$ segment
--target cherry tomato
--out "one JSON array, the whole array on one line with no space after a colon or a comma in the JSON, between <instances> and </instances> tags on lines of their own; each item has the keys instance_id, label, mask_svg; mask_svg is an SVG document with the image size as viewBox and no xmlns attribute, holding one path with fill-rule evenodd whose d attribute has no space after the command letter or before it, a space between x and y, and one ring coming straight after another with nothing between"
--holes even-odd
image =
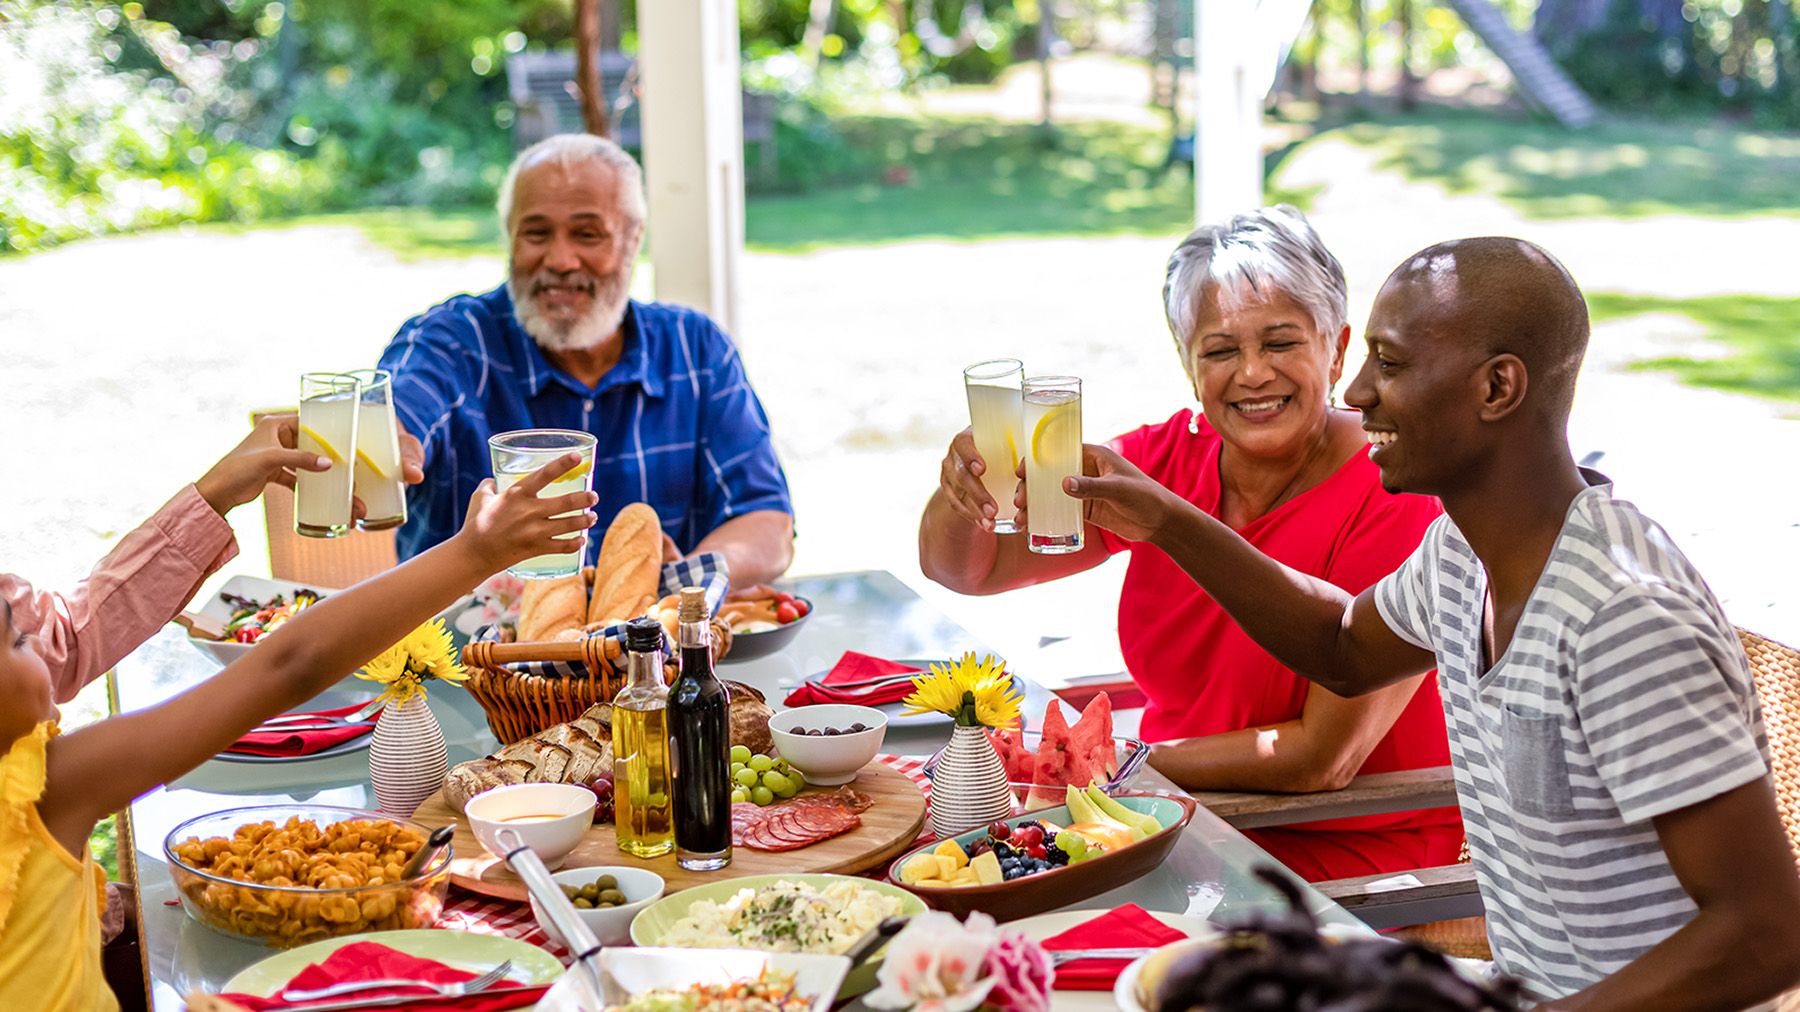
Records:
<instances>
[{"instance_id":1,"label":"cherry tomato","mask_svg":"<svg viewBox=\"0 0 1800 1012\"><path fill-rule=\"evenodd\" d=\"M811 607L809 603L804 600L796 597L792 602L799 616L803 617L810 613Z\"/></svg>"},{"instance_id":2,"label":"cherry tomato","mask_svg":"<svg viewBox=\"0 0 1800 1012\"><path fill-rule=\"evenodd\" d=\"M789 601L778 604L776 611L776 619L779 624L787 624L796 621L800 616L793 603Z\"/></svg>"},{"instance_id":3,"label":"cherry tomato","mask_svg":"<svg viewBox=\"0 0 1800 1012\"><path fill-rule=\"evenodd\" d=\"M784 603L789 603L795 600L793 596L789 593L784 591L777 591L774 595L774 599L778 605Z\"/></svg>"}]
</instances>

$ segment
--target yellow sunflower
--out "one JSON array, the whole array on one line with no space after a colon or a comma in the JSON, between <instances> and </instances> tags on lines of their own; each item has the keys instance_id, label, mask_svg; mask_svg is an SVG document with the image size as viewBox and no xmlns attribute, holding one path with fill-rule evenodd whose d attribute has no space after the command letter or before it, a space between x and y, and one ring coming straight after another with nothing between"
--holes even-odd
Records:
<instances>
[{"instance_id":1,"label":"yellow sunflower","mask_svg":"<svg viewBox=\"0 0 1800 1012\"><path fill-rule=\"evenodd\" d=\"M913 679L914 692L904 700L905 714L937 712L953 717L958 724L966 726L1010 727L1019 723L1021 695L1015 691L1011 674L1006 670L1004 660L990 655L978 659L973 652L968 652L959 660L946 664L931 664L929 671Z\"/></svg>"},{"instance_id":2,"label":"yellow sunflower","mask_svg":"<svg viewBox=\"0 0 1800 1012\"><path fill-rule=\"evenodd\" d=\"M427 681L436 680L459 683L467 678L454 650L452 638L439 619L434 618L367 663L355 677L381 683L387 686L379 698L392 703L404 703L415 694L425 695Z\"/></svg>"}]
</instances>

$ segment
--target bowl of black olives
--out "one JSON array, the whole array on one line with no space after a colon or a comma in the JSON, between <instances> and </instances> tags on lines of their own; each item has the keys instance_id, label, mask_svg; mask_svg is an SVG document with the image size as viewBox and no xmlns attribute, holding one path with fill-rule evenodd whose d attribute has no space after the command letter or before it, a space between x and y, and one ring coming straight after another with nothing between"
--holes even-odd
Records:
<instances>
[{"instance_id":1,"label":"bowl of black olives","mask_svg":"<svg viewBox=\"0 0 1800 1012\"><path fill-rule=\"evenodd\" d=\"M630 924L638 912L664 896L665 883L661 876L641 868L629 866L592 866L560 870L551 876L582 920L602 944L620 944L628 942ZM539 925L553 941L570 948L558 935L537 898L533 895L531 902L534 915Z\"/></svg>"}]
</instances>

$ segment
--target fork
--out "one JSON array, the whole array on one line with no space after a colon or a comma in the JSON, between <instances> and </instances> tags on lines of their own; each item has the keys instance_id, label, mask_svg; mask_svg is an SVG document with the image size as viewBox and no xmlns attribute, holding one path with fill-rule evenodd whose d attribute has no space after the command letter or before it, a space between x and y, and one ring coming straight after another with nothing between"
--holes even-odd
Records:
<instances>
[{"instance_id":1,"label":"fork","mask_svg":"<svg viewBox=\"0 0 1800 1012\"><path fill-rule=\"evenodd\" d=\"M378 698L352 714L345 716L327 716L316 714L284 714L266 719L255 729L261 731L304 730L320 729L366 723L385 705Z\"/></svg>"},{"instance_id":2,"label":"fork","mask_svg":"<svg viewBox=\"0 0 1800 1012\"><path fill-rule=\"evenodd\" d=\"M427 989L439 997L458 998L486 990L503 979L512 967L512 961L508 959L487 972L469 981L456 984L444 984L422 981L398 979L348 982L312 990L285 990L277 996L285 1002L298 1003L330 998L378 988L411 987Z\"/></svg>"},{"instance_id":3,"label":"fork","mask_svg":"<svg viewBox=\"0 0 1800 1012\"><path fill-rule=\"evenodd\" d=\"M1133 948L1103 948L1053 951L1049 953L1053 966L1058 966L1067 962L1086 959L1134 959L1150 953L1154 949L1142 947Z\"/></svg>"}]
</instances>

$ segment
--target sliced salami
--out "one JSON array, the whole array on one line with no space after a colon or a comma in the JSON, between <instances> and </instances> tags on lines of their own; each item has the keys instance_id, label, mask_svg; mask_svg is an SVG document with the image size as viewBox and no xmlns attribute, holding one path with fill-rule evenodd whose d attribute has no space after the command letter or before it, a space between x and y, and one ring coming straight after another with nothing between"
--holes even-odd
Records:
<instances>
[{"instance_id":1,"label":"sliced salami","mask_svg":"<svg viewBox=\"0 0 1800 1012\"><path fill-rule=\"evenodd\" d=\"M867 810L873 803L869 796L848 788L841 788L835 792L803 795L759 810L756 822L747 824L744 833L734 833L741 845L755 850L782 851L801 848L851 830L860 825L859 812ZM734 828L738 822L734 805Z\"/></svg>"}]
</instances>

